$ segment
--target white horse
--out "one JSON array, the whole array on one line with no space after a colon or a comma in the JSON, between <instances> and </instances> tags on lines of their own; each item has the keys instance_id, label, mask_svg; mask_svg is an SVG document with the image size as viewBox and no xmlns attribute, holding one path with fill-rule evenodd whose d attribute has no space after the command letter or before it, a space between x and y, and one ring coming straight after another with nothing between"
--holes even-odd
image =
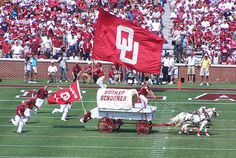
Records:
<instances>
[{"instance_id":1,"label":"white horse","mask_svg":"<svg viewBox=\"0 0 236 158\"><path fill-rule=\"evenodd\" d=\"M209 136L206 126L210 121L213 116L219 116L219 114L217 113L215 108L209 108L207 109L203 109L202 113L200 114L188 114L186 115L180 132L178 133L182 133L184 131L186 134L187 132L187 130L188 126L192 125L199 128L198 129L197 135L200 136L200 133L203 128L205 128L205 135L208 136Z\"/></svg>"},{"instance_id":2,"label":"white horse","mask_svg":"<svg viewBox=\"0 0 236 158\"><path fill-rule=\"evenodd\" d=\"M175 124L175 126L180 127L178 126L182 126L185 120L186 116L188 116L194 114L201 114L206 107L204 106L200 107L198 110L191 112L182 112L175 116L176 117L171 118L169 122L167 123L170 124Z\"/></svg>"}]
</instances>

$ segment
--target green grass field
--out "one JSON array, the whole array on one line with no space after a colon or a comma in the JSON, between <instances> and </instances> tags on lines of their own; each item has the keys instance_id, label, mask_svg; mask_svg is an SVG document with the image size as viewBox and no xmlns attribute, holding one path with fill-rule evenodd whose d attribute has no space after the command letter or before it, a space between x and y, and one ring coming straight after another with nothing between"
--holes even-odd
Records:
<instances>
[{"instance_id":1,"label":"green grass field","mask_svg":"<svg viewBox=\"0 0 236 158\"><path fill-rule=\"evenodd\" d=\"M135 124L124 124L118 132L107 134L97 132L97 124L98 120L92 120L84 125L78 122L83 113L81 102L74 103L71 111L69 111L69 120L66 122L60 121L61 113L52 114L51 111L59 105L52 105L44 104L42 110L38 113L33 115L27 124L23 128L24 133L20 135L16 133L17 127L8 123L8 120L15 116L15 109L22 99L16 99L15 96L21 94L21 89L34 89L32 88L22 88L0 87L0 157L12 158L19 157L35 158L44 157L56 157L111 158L202 158L234 158L236 154L236 109L235 102L229 101L189 101L188 98L193 98L206 92L215 93L231 93L236 94L236 91L213 91L210 88L234 88L236 84L230 83L223 83L219 84L215 83L208 88L210 89L204 91L200 90L171 90L155 91L156 95L161 96L168 96L165 101L158 102L150 101L150 105L154 105L158 107L157 118L153 123L159 123L166 122L172 117L182 111L192 111L203 105L210 107L215 107L220 114L218 118L214 119L212 123L213 125L209 130L210 137L206 137L203 131L201 136L197 137L196 132L186 135L178 135L179 128L175 127L154 127L149 135L136 135ZM96 106L96 88L88 88L80 88L86 91L83 95L83 101L86 109L91 109ZM12 84L17 83L17 81L5 81L0 84ZM194 84L193 87L199 87L198 84ZM161 86L154 87L170 87L172 86ZM190 87L187 83L184 87ZM56 90L50 87L49 90ZM168 106L171 106L174 110Z\"/></svg>"}]
</instances>

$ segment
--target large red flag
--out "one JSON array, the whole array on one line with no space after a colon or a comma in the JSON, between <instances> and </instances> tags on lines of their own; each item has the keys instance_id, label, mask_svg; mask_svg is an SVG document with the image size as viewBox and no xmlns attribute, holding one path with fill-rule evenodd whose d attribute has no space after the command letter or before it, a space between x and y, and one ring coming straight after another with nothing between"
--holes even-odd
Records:
<instances>
[{"instance_id":1,"label":"large red flag","mask_svg":"<svg viewBox=\"0 0 236 158\"><path fill-rule=\"evenodd\" d=\"M139 72L144 72L156 74L160 74L162 47L164 43L164 39L157 36L130 21L125 20L117 17L106 12L102 8L99 11L99 16L97 20L93 51L93 59L113 62L117 64L125 66L129 68L137 70Z\"/></svg>"},{"instance_id":2,"label":"large red flag","mask_svg":"<svg viewBox=\"0 0 236 158\"><path fill-rule=\"evenodd\" d=\"M81 99L81 95L80 90L79 83L78 81L74 81L70 87L69 89L65 89L59 90L51 94L48 98L48 103L51 104L65 104L73 102L77 100L80 100Z\"/></svg>"}]
</instances>

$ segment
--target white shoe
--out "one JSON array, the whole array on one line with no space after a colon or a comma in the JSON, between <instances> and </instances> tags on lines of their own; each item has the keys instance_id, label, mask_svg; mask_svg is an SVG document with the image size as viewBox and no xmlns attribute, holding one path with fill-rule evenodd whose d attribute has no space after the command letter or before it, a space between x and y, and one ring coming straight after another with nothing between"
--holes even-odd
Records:
<instances>
[{"instance_id":1,"label":"white shoe","mask_svg":"<svg viewBox=\"0 0 236 158\"><path fill-rule=\"evenodd\" d=\"M207 81L206 86L209 86L209 83Z\"/></svg>"},{"instance_id":2,"label":"white shoe","mask_svg":"<svg viewBox=\"0 0 236 158\"><path fill-rule=\"evenodd\" d=\"M62 80L59 81L62 82Z\"/></svg>"},{"instance_id":3,"label":"white shoe","mask_svg":"<svg viewBox=\"0 0 236 158\"><path fill-rule=\"evenodd\" d=\"M107 85L104 85L104 88L107 88Z\"/></svg>"},{"instance_id":4,"label":"white shoe","mask_svg":"<svg viewBox=\"0 0 236 158\"><path fill-rule=\"evenodd\" d=\"M68 82L66 79L65 82Z\"/></svg>"},{"instance_id":5,"label":"white shoe","mask_svg":"<svg viewBox=\"0 0 236 158\"><path fill-rule=\"evenodd\" d=\"M164 82L163 80L162 84L166 84L165 80Z\"/></svg>"},{"instance_id":6,"label":"white shoe","mask_svg":"<svg viewBox=\"0 0 236 158\"><path fill-rule=\"evenodd\" d=\"M50 81L47 81L47 83L50 83Z\"/></svg>"},{"instance_id":7,"label":"white shoe","mask_svg":"<svg viewBox=\"0 0 236 158\"><path fill-rule=\"evenodd\" d=\"M202 83L201 81L200 86L203 86L203 82Z\"/></svg>"},{"instance_id":8,"label":"white shoe","mask_svg":"<svg viewBox=\"0 0 236 158\"><path fill-rule=\"evenodd\" d=\"M167 84L171 85L174 83L172 81L169 83Z\"/></svg>"},{"instance_id":9,"label":"white shoe","mask_svg":"<svg viewBox=\"0 0 236 158\"><path fill-rule=\"evenodd\" d=\"M55 112L55 108L52 112L53 115Z\"/></svg>"},{"instance_id":10,"label":"white shoe","mask_svg":"<svg viewBox=\"0 0 236 158\"><path fill-rule=\"evenodd\" d=\"M65 119L60 119L63 121L68 121Z\"/></svg>"},{"instance_id":11,"label":"white shoe","mask_svg":"<svg viewBox=\"0 0 236 158\"><path fill-rule=\"evenodd\" d=\"M84 119L82 118L81 117L80 122L84 124Z\"/></svg>"}]
</instances>

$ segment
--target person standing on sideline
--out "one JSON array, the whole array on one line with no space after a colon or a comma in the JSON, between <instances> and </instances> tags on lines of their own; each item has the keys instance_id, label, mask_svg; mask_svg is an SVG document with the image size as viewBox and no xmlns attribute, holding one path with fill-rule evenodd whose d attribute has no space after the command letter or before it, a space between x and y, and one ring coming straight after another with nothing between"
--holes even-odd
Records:
<instances>
[{"instance_id":1,"label":"person standing on sideline","mask_svg":"<svg viewBox=\"0 0 236 158\"><path fill-rule=\"evenodd\" d=\"M46 85L43 87L39 88L38 92L37 90L37 95L36 104L35 102L36 108L33 110L36 112L41 109L42 106L44 102L48 95L48 89L47 91L48 86Z\"/></svg>"},{"instance_id":2,"label":"person standing on sideline","mask_svg":"<svg viewBox=\"0 0 236 158\"><path fill-rule=\"evenodd\" d=\"M168 83L168 74L169 60L169 54L165 54L167 55L163 58L162 65L162 71L163 77L162 84L164 84Z\"/></svg>"},{"instance_id":3,"label":"person standing on sideline","mask_svg":"<svg viewBox=\"0 0 236 158\"><path fill-rule=\"evenodd\" d=\"M141 106L144 108L148 108L148 101L147 97L148 93L150 95L155 99L156 97L152 90L150 89L148 85L149 85L149 79L150 78L146 77L143 85L140 89L139 92L139 97L141 102Z\"/></svg>"},{"instance_id":4,"label":"person standing on sideline","mask_svg":"<svg viewBox=\"0 0 236 158\"><path fill-rule=\"evenodd\" d=\"M172 85L174 81L175 66L175 62L173 57L171 56L173 55L169 55L168 68L168 73L169 81L170 79L169 85Z\"/></svg>"},{"instance_id":5,"label":"person standing on sideline","mask_svg":"<svg viewBox=\"0 0 236 158\"><path fill-rule=\"evenodd\" d=\"M25 114L25 107L26 105L24 100L22 103L23 104L18 105L16 109L16 114L15 118L10 120L9 123L11 122L13 125L18 126L17 133L20 134L22 133L22 129L25 124L26 123L22 120L25 118L24 112Z\"/></svg>"},{"instance_id":6,"label":"person standing on sideline","mask_svg":"<svg viewBox=\"0 0 236 158\"><path fill-rule=\"evenodd\" d=\"M79 81L80 72L81 74L82 70L78 63L78 61L75 62L77 63L73 66L72 71L73 82L74 80L75 82L78 78Z\"/></svg>"},{"instance_id":7,"label":"person standing on sideline","mask_svg":"<svg viewBox=\"0 0 236 158\"><path fill-rule=\"evenodd\" d=\"M34 53L30 59L32 67L32 71L31 76L32 81L38 82L37 81L37 71L38 59L37 59L35 54ZM34 76L36 77L33 77Z\"/></svg>"},{"instance_id":8,"label":"person standing on sideline","mask_svg":"<svg viewBox=\"0 0 236 158\"><path fill-rule=\"evenodd\" d=\"M187 57L186 61L187 69L188 81L189 83L193 83L195 78L195 66L197 63L197 58L195 57L195 53L192 53L191 55Z\"/></svg>"},{"instance_id":9,"label":"person standing on sideline","mask_svg":"<svg viewBox=\"0 0 236 158\"><path fill-rule=\"evenodd\" d=\"M24 69L24 83L31 83L29 80L29 76L31 75L32 71L32 65L30 59L30 57L26 57L24 63L25 64ZM31 79L32 81L32 78Z\"/></svg>"},{"instance_id":10,"label":"person standing on sideline","mask_svg":"<svg viewBox=\"0 0 236 158\"><path fill-rule=\"evenodd\" d=\"M204 82L204 78L205 76L205 80L206 86L209 86L208 79L209 81L209 69L211 65L211 60L208 56L208 54L205 54L200 63L201 68L200 71L201 81L200 86L203 86Z\"/></svg>"},{"instance_id":11,"label":"person standing on sideline","mask_svg":"<svg viewBox=\"0 0 236 158\"><path fill-rule=\"evenodd\" d=\"M62 53L58 60L59 64L60 78L60 82L64 81L67 82L68 82L67 79L67 73L68 69L66 59L67 58L63 56L63 53Z\"/></svg>"},{"instance_id":12,"label":"person standing on sideline","mask_svg":"<svg viewBox=\"0 0 236 158\"><path fill-rule=\"evenodd\" d=\"M68 121L66 119L68 111L71 109L72 104L70 103L66 104L60 104L60 109L55 108L52 112L52 114L56 113L57 112L63 113L61 119L63 121Z\"/></svg>"},{"instance_id":13,"label":"person standing on sideline","mask_svg":"<svg viewBox=\"0 0 236 158\"><path fill-rule=\"evenodd\" d=\"M57 67L54 65L54 61L51 61L51 64L48 68L48 79L47 83L54 82L56 82L56 74L58 71Z\"/></svg>"},{"instance_id":14,"label":"person standing on sideline","mask_svg":"<svg viewBox=\"0 0 236 158\"><path fill-rule=\"evenodd\" d=\"M97 76L97 79L96 84L101 88L105 88L108 86L103 83L105 78L104 73L102 66L102 64L101 63L97 63L94 68L93 70L94 76Z\"/></svg>"}]
</instances>

